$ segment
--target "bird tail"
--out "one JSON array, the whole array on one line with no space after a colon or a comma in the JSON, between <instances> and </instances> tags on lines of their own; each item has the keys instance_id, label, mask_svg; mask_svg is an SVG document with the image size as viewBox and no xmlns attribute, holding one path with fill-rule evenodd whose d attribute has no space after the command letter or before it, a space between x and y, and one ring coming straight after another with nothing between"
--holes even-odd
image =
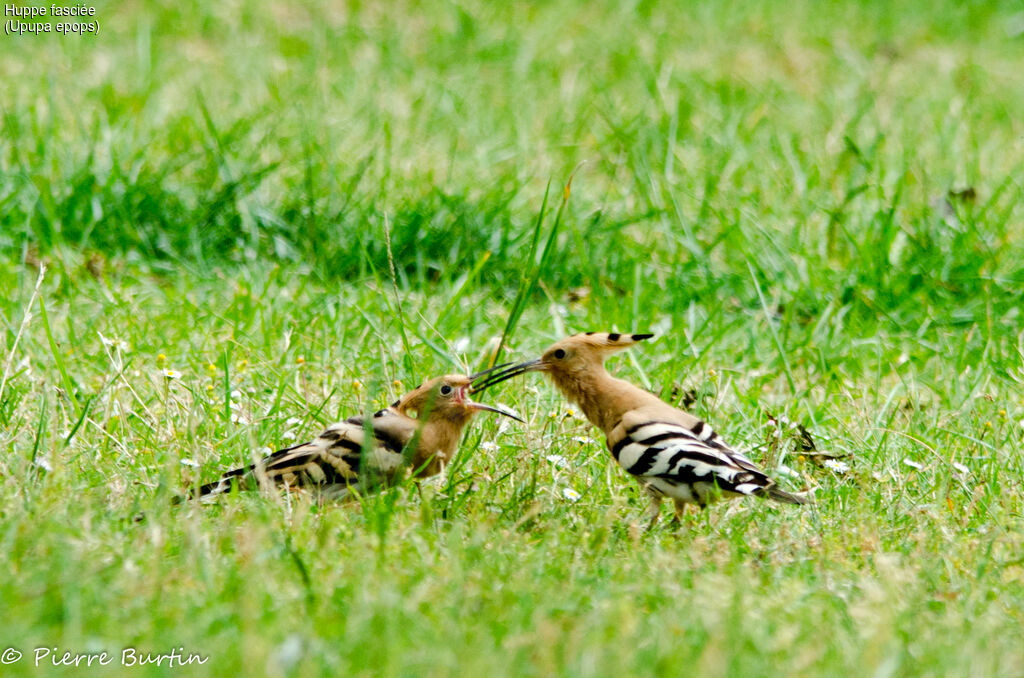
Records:
<instances>
[{"instance_id":1,"label":"bird tail","mask_svg":"<svg viewBox=\"0 0 1024 678\"><path fill-rule=\"evenodd\" d=\"M261 465L265 470L285 460L292 460L296 457L302 458L304 453L308 454L316 450L315 444L307 442L292 446L275 452L258 463L254 463L244 467L234 469L224 474L216 481L205 484L196 489L190 489L184 497L176 497L172 500L172 504L179 504L186 501L197 500L205 503L214 501L218 496L230 492L234 484L238 483L239 489L247 489L253 486L253 482L259 478L253 476L257 468Z\"/></svg>"},{"instance_id":2,"label":"bird tail","mask_svg":"<svg viewBox=\"0 0 1024 678\"><path fill-rule=\"evenodd\" d=\"M795 493L786 492L772 485L768 490L766 496L771 499L783 503L797 505L808 504L813 502L811 492Z\"/></svg>"},{"instance_id":3,"label":"bird tail","mask_svg":"<svg viewBox=\"0 0 1024 678\"><path fill-rule=\"evenodd\" d=\"M245 487L246 475L252 470L248 468L241 468L228 472L216 481L205 484L196 489L190 489L184 497L176 496L172 498L172 505L177 505L187 501L198 500L204 503L209 502L219 495L231 492L233 481L238 483L240 487Z\"/></svg>"},{"instance_id":4,"label":"bird tail","mask_svg":"<svg viewBox=\"0 0 1024 678\"><path fill-rule=\"evenodd\" d=\"M248 473L250 469L243 468L226 474L216 481L202 485L198 489L193 491L190 498L204 500L210 500L218 495L225 494L231 491L233 485L233 481L238 483L241 487L245 485L243 476Z\"/></svg>"}]
</instances>

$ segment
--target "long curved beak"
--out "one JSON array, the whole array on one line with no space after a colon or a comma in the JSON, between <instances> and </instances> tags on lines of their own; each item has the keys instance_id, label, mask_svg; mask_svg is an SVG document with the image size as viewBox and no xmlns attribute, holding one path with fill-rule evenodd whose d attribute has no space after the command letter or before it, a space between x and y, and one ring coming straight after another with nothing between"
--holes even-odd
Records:
<instances>
[{"instance_id":1,"label":"long curved beak","mask_svg":"<svg viewBox=\"0 0 1024 678\"><path fill-rule=\"evenodd\" d=\"M485 378L481 380L474 379L470 387L470 392L476 393L514 377L532 371L542 371L547 369L547 364L541 359L537 359L513 365L502 371L495 372L489 371L480 374Z\"/></svg>"},{"instance_id":2,"label":"long curved beak","mask_svg":"<svg viewBox=\"0 0 1024 678\"><path fill-rule=\"evenodd\" d=\"M495 372L496 371L509 366L513 364L513 360L509 362L498 364L468 376L471 382L477 379Z\"/></svg>"},{"instance_id":3,"label":"long curved beak","mask_svg":"<svg viewBox=\"0 0 1024 678\"><path fill-rule=\"evenodd\" d=\"M466 401L466 406L476 410L493 412L513 419L522 423L526 422L514 414L507 411L472 401Z\"/></svg>"}]
</instances>

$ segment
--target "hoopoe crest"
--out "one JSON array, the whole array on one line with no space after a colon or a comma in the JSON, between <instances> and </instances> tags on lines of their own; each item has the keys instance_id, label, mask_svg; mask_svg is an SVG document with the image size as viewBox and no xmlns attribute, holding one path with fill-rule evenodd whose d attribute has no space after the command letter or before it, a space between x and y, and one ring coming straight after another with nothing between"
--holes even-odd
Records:
<instances>
[{"instance_id":1,"label":"hoopoe crest","mask_svg":"<svg viewBox=\"0 0 1024 678\"><path fill-rule=\"evenodd\" d=\"M545 372L565 396L580 407L590 422L605 432L607 447L618 464L641 483L652 498L651 525L658 519L662 497L674 500L678 516L688 503L703 507L719 498L755 495L793 504L806 503L806 498L780 490L770 478L747 457L728 446L704 421L665 402L656 396L624 380L613 377L603 365L609 355L654 336L650 334L591 333L567 337L550 346L539 359L519 364L491 375L474 387L478 391L517 375L534 371Z\"/></svg>"}]
</instances>

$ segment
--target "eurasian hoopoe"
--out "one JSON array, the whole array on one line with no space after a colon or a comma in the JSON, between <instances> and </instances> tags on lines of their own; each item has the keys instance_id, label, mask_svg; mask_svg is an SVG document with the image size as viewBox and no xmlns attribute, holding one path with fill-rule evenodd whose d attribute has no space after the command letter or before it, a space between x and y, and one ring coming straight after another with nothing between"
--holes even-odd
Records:
<instances>
[{"instance_id":1,"label":"eurasian hoopoe","mask_svg":"<svg viewBox=\"0 0 1024 678\"><path fill-rule=\"evenodd\" d=\"M353 488L364 491L380 484L386 484L407 468L415 477L426 477L438 474L452 458L463 429L477 411L491 411L522 421L513 414L472 401L469 397L473 380L489 375L495 368L471 376L449 375L427 381L372 416L369 422L358 416L330 425L315 440L275 452L259 462L227 472L218 481L201 486L189 496L204 499L228 492L235 481L244 489L266 481L289 486L314 486L327 498L345 498ZM366 442L367 427L373 436L372 446Z\"/></svg>"},{"instance_id":2,"label":"eurasian hoopoe","mask_svg":"<svg viewBox=\"0 0 1024 678\"><path fill-rule=\"evenodd\" d=\"M519 364L491 375L474 386L476 392L516 375L541 370L549 375L558 389L570 400L578 404L590 422L605 432L607 446L618 464L637 479L651 496L650 526L658 520L662 497L673 498L678 518L690 502L702 507L721 496L757 495L792 504L805 504L808 499L778 489L773 481L748 458L727 446L707 423L664 402L654 395L608 373L604 366L606 356L654 335L648 334L591 333L570 336L550 346L540 359Z\"/></svg>"}]
</instances>

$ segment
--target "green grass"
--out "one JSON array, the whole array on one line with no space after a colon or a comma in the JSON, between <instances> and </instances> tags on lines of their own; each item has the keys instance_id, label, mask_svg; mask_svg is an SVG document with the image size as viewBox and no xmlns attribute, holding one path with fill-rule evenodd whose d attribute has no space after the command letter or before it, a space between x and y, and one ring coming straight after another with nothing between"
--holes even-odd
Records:
<instances>
[{"instance_id":1,"label":"green grass","mask_svg":"<svg viewBox=\"0 0 1024 678\"><path fill-rule=\"evenodd\" d=\"M203 653L205 666L136 669L138 675L707 675L1017 676L1024 672L1024 458L1023 177L1024 173L1024 17L1015 3L469 3L318 6L311 3L99 3L100 37L0 37L0 323L0 645L26 654L3 675L117 675L117 670L31 667L33 649ZM716 506L681 529L642 530L644 495L611 461L598 434L535 375L485 394L527 418L525 427L480 417L465 436L458 461L441 482L399 487L356 503L320 506L305 496L232 495L212 507L170 507L173 493L340 418L381 405L427 376L485 366L507 330L506 358L528 358L566 332L616 329L660 335L611 363L614 372L682 403L777 474L789 488L818 487L816 510L746 501ZM837 475L797 455L793 430L776 437L769 414L806 424L823 450L846 455L852 471ZM564 211L556 218L564 184L581 161Z\"/></svg>"}]
</instances>

